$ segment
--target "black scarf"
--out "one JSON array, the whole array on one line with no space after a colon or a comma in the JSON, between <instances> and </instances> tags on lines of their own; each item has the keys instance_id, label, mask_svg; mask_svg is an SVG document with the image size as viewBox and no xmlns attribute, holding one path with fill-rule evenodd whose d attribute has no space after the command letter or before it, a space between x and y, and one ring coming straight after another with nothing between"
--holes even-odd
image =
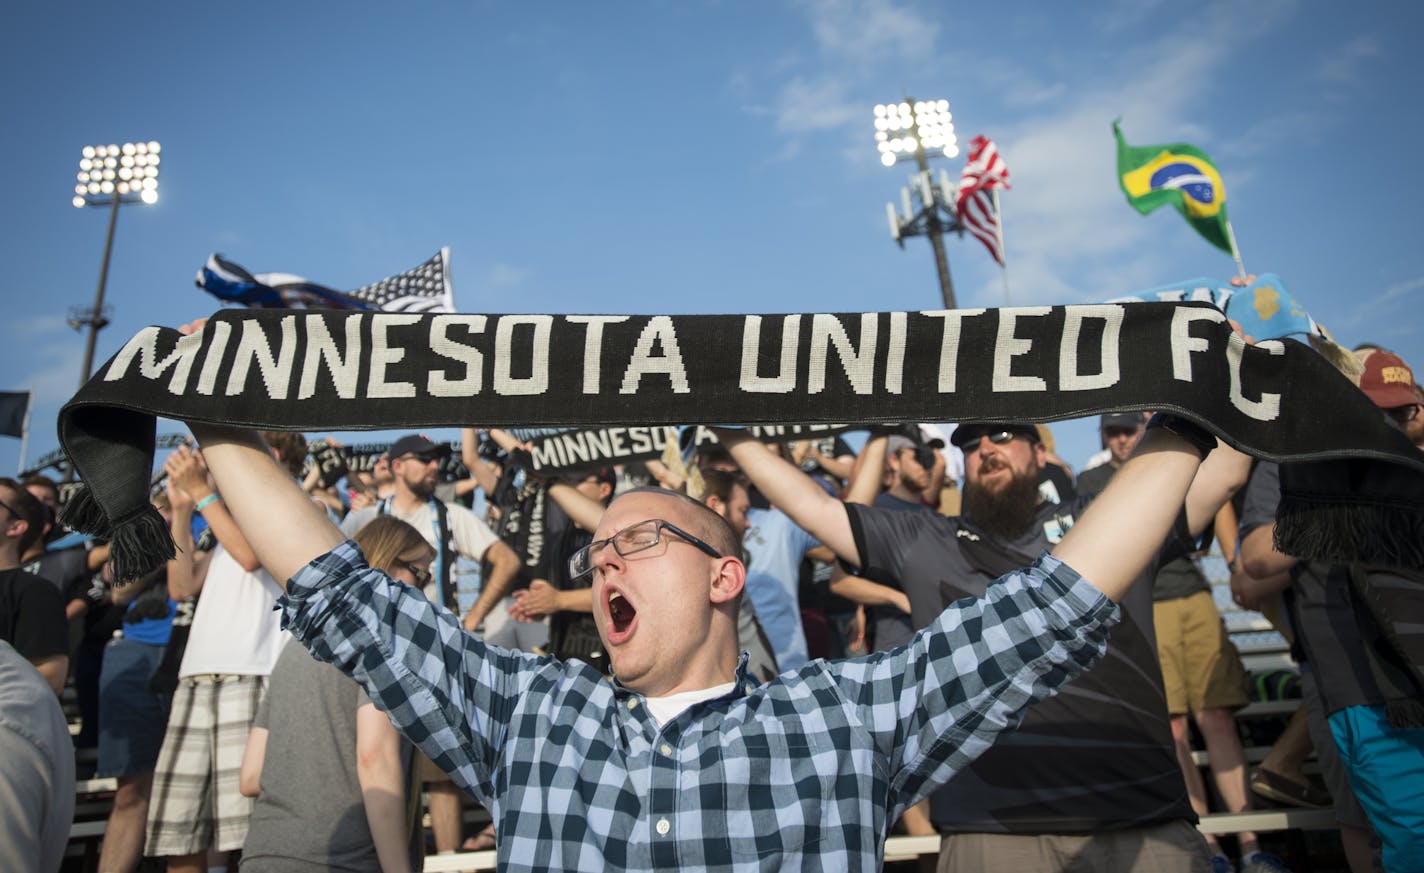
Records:
<instances>
[{"instance_id":1,"label":"black scarf","mask_svg":"<svg viewBox=\"0 0 1424 873\"><path fill-rule=\"evenodd\" d=\"M783 315L598 316L356 313L224 310L193 337L155 326L137 333L60 411L59 439L87 486L66 508L67 524L111 540L117 571L125 578L141 574L172 553L166 527L147 499L157 417L274 429L362 430L462 425L550 427L998 420L1047 421L1117 410L1158 409L1182 414L1253 455L1275 460L1370 459L1411 496L1402 507L1413 543L1366 545L1366 551L1419 551L1424 521L1424 456L1355 387L1308 347L1290 340L1247 346L1233 336L1221 313L1207 304L1135 303L989 310ZM1285 497L1282 511L1310 511ZM1314 530L1306 518L1298 534L1308 542Z\"/></svg>"}]
</instances>

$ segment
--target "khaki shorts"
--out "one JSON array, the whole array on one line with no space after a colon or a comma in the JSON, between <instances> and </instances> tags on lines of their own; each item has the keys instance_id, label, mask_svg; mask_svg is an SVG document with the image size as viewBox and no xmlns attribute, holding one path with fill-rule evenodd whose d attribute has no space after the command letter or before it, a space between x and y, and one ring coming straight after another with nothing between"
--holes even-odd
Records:
<instances>
[{"instance_id":1,"label":"khaki shorts","mask_svg":"<svg viewBox=\"0 0 1424 873\"><path fill-rule=\"evenodd\" d=\"M1154 603L1154 624L1169 713L1175 715L1214 709L1236 710L1248 704L1247 677L1238 652L1231 642L1210 591L1203 590L1186 597Z\"/></svg>"},{"instance_id":2,"label":"khaki shorts","mask_svg":"<svg viewBox=\"0 0 1424 873\"><path fill-rule=\"evenodd\" d=\"M211 847L224 852L242 848L254 800L239 792L239 773L246 744L259 702L267 686L267 677L242 675L204 675L181 679L174 694L167 729L157 761L149 808L145 854L154 857L194 854Z\"/></svg>"},{"instance_id":3,"label":"khaki shorts","mask_svg":"<svg viewBox=\"0 0 1424 873\"><path fill-rule=\"evenodd\" d=\"M1107 830L1089 835L1064 835L956 834L945 838L938 860L937 873L1098 873L1210 873L1211 853L1204 839L1192 825L1183 820L1161 824L1117 830Z\"/></svg>"}]
</instances>

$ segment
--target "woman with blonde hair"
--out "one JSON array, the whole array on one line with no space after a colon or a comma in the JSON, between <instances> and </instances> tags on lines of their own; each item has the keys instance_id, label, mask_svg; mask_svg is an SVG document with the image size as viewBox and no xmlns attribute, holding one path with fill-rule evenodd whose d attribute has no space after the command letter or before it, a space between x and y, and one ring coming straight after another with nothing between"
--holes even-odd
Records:
<instances>
[{"instance_id":1,"label":"woman with blonde hair","mask_svg":"<svg viewBox=\"0 0 1424 873\"><path fill-rule=\"evenodd\" d=\"M301 871L319 869L408 873L421 868L423 845L410 794L411 749L356 683L325 663L316 662L300 644L289 644L279 656L249 739L241 770L242 793L257 796L240 865L243 871ZM353 537L370 565L419 590L428 580L434 551L413 527L391 516L378 516Z\"/></svg>"}]
</instances>

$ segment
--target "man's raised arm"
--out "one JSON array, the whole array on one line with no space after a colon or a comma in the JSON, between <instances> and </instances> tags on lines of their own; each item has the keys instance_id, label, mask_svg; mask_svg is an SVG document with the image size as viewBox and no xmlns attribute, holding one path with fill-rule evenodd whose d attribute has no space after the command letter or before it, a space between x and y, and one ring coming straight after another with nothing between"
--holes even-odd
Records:
<instances>
[{"instance_id":1,"label":"man's raised arm","mask_svg":"<svg viewBox=\"0 0 1424 873\"><path fill-rule=\"evenodd\" d=\"M714 428L719 441L726 447L742 470L770 502L791 517L793 521L849 563L859 566L860 558L844 504L824 491L814 480L743 431Z\"/></svg>"},{"instance_id":2,"label":"man's raised arm","mask_svg":"<svg viewBox=\"0 0 1424 873\"><path fill-rule=\"evenodd\" d=\"M325 514L275 460L263 439L255 431L214 425L192 423L190 428L202 447L205 460L229 511L265 569L285 589L285 581L312 560L346 540Z\"/></svg>"},{"instance_id":3,"label":"man's raised arm","mask_svg":"<svg viewBox=\"0 0 1424 873\"><path fill-rule=\"evenodd\" d=\"M1180 418L1157 416L1150 425L1134 453L1052 552L1112 600L1120 601L1151 559L1158 554L1182 507L1203 460L1203 455L1217 441L1203 430ZM1123 519L1131 519L1131 528L1124 537Z\"/></svg>"}]
</instances>

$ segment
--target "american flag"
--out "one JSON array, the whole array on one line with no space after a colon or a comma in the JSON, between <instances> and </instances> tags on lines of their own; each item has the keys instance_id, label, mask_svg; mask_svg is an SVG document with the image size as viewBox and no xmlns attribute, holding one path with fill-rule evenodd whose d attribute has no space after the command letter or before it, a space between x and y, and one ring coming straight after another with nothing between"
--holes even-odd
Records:
<instances>
[{"instance_id":1,"label":"american flag","mask_svg":"<svg viewBox=\"0 0 1424 873\"><path fill-rule=\"evenodd\" d=\"M454 312L453 293L449 276L449 248L444 246L434 256L416 268L350 292L351 297L383 311L424 312Z\"/></svg>"},{"instance_id":2,"label":"american flag","mask_svg":"<svg viewBox=\"0 0 1424 873\"><path fill-rule=\"evenodd\" d=\"M995 209L990 191L997 188L1010 189L1009 172L992 141L981 135L973 138L970 143L970 150L957 193L956 203L960 224L985 245L998 263L1004 264L1004 254L1000 245L999 216Z\"/></svg>"},{"instance_id":3,"label":"american flag","mask_svg":"<svg viewBox=\"0 0 1424 873\"><path fill-rule=\"evenodd\" d=\"M212 254L197 276L195 284L221 299L257 308L324 308L370 310L393 312L455 312L449 272L449 248L443 247L434 256L416 268L349 292L339 292L296 275L283 273L253 274L218 254Z\"/></svg>"}]
</instances>

